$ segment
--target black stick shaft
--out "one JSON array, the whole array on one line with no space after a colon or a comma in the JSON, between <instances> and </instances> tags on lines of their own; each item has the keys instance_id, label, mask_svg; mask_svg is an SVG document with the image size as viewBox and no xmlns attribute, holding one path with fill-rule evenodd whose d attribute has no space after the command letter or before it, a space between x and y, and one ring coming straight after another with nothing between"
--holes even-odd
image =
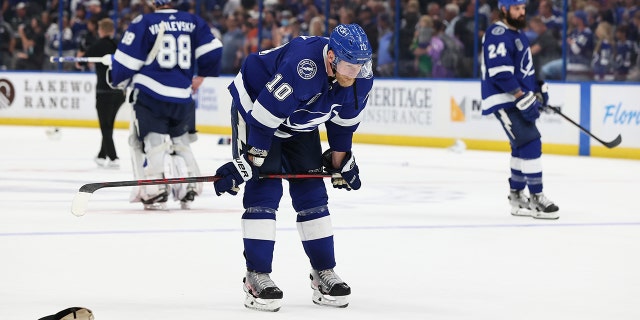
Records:
<instances>
[{"instance_id":1,"label":"black stick shaft","mask_svg":"<svg viewBox=\"0 0 640 320\"><path fill-rule=\"evenodd\" d=\"M220 176L201 176L197 177L191 177L169 178L162 179L140 180L119 181L103 182L84 184L79 190L79 192L92 193L99 189L113 187L143 186L146 185L175 184L183 183L214 182L223 178ZM297 179L320 178L327 178L332 176L328 174L262 174L258 177L262 179Z\"/></svg>"},{"instance_id":2,"label":"black stick shaft","mask_svg":"<svg viewBox=\"0 0 640 320\"><path fill-rule=\"evenodd\" d=\"M547 106L550 108L556 113L558 114L571 123L576 126L585 133L587 134L605 146L609 148L612 148L617 146L622 142L622 138L620 134L613 140L609 142L604 141L599 138L593 134L588 130L564 114L560 111L560 108L553 106Z\"/></svg>"}]
</instances>

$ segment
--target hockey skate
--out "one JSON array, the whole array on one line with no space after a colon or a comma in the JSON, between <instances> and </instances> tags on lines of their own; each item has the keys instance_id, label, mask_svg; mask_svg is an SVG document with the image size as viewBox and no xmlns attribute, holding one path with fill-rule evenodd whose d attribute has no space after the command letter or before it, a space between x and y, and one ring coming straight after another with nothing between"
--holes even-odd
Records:
<instances>
[{"instance_id":1,"label":"hockey skate","mask_svg":"<svg viewBox=\"0 0 640 320\"><path fill-rule=\"evenodd\" d=\"M311 288L314 290L313 295L313 302L318 305L344 308L348 306L348 299L347 299L351 292L350 287L344 282L341 279L332 269L328 269L324 270L312 270L310 274L311 284Z\"/></svg>"},{"instance_id":2,"label":"hockey skate","mask_svg":"<svg viewBox=\"0 0 640 320\"><path fill-rule=\"evenodd\" d=\"M532 216L532 212L529 208L529 198L525 195L524 190L519 190L511 189L510 193L508 197L511 207L511 214L515 216L528 216L526 217Z\"/></svg>"},{"instance_id":3,"label":"hockey skate","mask_svg":"<svg viewBox=\"0 0 640 320\"><path fill-rule=\"evenodd\" d=\"M166 203L168 199L168 194L165 187L164 188L160 188L159 193L155 193L157 194L147 199L141 199L145 210L166 210Z\"/></svg>"},{"instance_id":4,"label":"hockey skate","mask_svg":"<svg viewBox=\"0 0 640 320\"><path fill-rule=\"evenodd\" d=\"M248 308L263 311L277 312L281 306L281 300L283 296L283 292L279 289L271 279L268 273L262 273L251 271L247 271L246 275L243 279L243 288L246 294L244 305Z\"/></svg>"},{"instance_id":5,"label":"hockey skate","mask_svg":"<svg viewBox=\"0 0 640 320\"><path fill-rule=\"evenodd\" d=\"M558 219L559 217L558 212L560 208L550 200L542 193L536 193L538 194L533 194L529 200L529 209L530 207L532 217L540 219Z\"/></svg>"},{"instance_id":6,"label":"hockey skate","mask_svg":"<svg viewBox=\"0 0 640 320\"><path fill-rule=\"evenodd\" d=\"M195 185L193 184L189 184L187 188L187 192L185 196L180 200L180 205L182 210L187 210L191 209L191 204L194 200L195 198L198 194L195 190Z\"/></svg>"}]
</instances>

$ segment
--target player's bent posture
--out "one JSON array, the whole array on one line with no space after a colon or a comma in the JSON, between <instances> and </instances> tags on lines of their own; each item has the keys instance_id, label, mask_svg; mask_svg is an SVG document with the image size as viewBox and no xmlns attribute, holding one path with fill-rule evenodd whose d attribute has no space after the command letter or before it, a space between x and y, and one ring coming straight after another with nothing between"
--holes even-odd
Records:
<instances>
[{"instance_id":1,"label":"player's bent posture","mask_svg":"<svg viewBox=\"0 0 640 320\"><path fill-rule=\"evenodd\" d=\"M518 216L529 216L542 219L557 219L559 208L543 194L543 186L541 156L541 137L535 122L540 115L540 109L546 106L548 101L547 85L536 80L530 47L527 36L520 30L526 26L525 13L526 0L499 0L500 20L489 27L483 39L482 70L482 115L493 114L500 122L510 142L511 150L511 175L509 179L510 193L508 197L511 207L511 214ZM528 186L529 198L523 191Z\"/></svg>"},{"instance_id":2,"label":"player's bent posture","mask_svg":"<svg viewBox=\"0 0 640 320\"><path fill-rule=\"evenodd\" d=\"M324 169L333 174L332 187L350 190L360 189L359 170L352 152L352 138L361 120L373 82L371 66L372 49L362 28L355 24L337 26L328 39L323 37L298 37L283 46L248 56L239 73L229 88L233 99L232 104L233 160L219 168L215 174L225 177L213 183L218 196L225 192L235 195L239 190L238 186L246 181L243 200L245 211L242 217L242 229L247 271L244 280L245 306L256 310L279 311L283 293L270 278L276 231L276 215L283 192L282 179L258 179L258 173L321 173ZM328 195L323 179L291 179L288 184L293 206L297 213L297 226L304 250L310 261L312 296L314 304L346 308L351 289L335 272L334 240L328 205ZM324 123L330 148L322 153L318 126Z\"/></svg>"},{"instance_id":3,"label":"player's bent posture","mask_svg":"<svg viewBox=\"0 0 640 320\"><path fill-rule=\"evenodd\" d=\"M131 148L135 179L152 179L201 175L189 144L196 140L195 119L195 105L191 94L198 89L204 78L219 75L222 43L214 37L205 21L196 15L172 9L171 0L154 0L155 12L136 17L131 23L122 38L114 55L111 69L108 73L109 81L115 87L131 82L134 89L130 98L133 102L132 133L129 141ZM202 183L183 184L143 186L133 192L131 202L143 202L144 209L165 209L170 191L183 209L188 209L195 196L201 193ZM194 71L197 66L197 77Z\"/></svg>"}]
</instances>

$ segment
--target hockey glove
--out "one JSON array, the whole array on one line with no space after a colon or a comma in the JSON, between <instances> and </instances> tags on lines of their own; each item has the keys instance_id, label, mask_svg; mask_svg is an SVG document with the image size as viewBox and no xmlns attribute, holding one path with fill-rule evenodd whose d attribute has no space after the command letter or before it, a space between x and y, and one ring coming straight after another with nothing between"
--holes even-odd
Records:
<instances>
[{"instance_id":1,"label":"hockey glove","mask_svg":"<svg viewBox=\"0 0 640 320\"><path fill-rule=\"evenodd\" d=\"M256 168L249 164L245 157L241 156L242 157L236 158L217 169L216 176L221 176L221 179L214 182L214 188L217 196L219 196L226 192L235 196L240 189L239 186L245 182L258 177L258 173Z\"/></svg>"},{"instance_id":2,"label":"hockey glove","mask_svg":"<svg viewBox=\"0 0 640 320\"><path fill-rule=\"evenodd\" d=\"M540 116L540 109L542 105L536 98L533 92L529 91L531 92L527 92L515 101L516 106L521 112L526 121L533 122Z\"/></svg>"},{"instance_id":3,"label":"hockey glove","mask_svg":"<svg viewBox=\"0 0 640 320\"><path fill-rule=\"evenodd\" d=\"M352 152L348 152L344 159L342 161L339 168L334 168L332 162L332 149L327 149L322 156L323 165L327 172L332 174L331 182L334 188L350 190L358 190L361 186L361 181L359 177L359 170Z\"/></svg>"},{"instance_id":4,"label":"hockey glove","mask_svg":"<svg viewBox=\"0 0 640 320\"><path fill-rule=\"evenodd\" d=\"M538 81L539 90L536 94L536 97L541 104L542 104L542 108L545 108L548 104L549 99L548 90L548 85L543 81Z\"/></svg>"}]
</instances>

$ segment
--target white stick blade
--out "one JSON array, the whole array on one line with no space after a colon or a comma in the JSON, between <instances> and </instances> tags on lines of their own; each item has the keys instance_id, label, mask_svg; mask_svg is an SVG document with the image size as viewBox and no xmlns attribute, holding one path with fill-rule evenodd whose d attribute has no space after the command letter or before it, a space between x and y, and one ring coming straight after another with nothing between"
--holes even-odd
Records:
<instances>
[{"instance_id":1,"label":"white stick blade","mask_svg":"<svg viewBox=\"0 0 640 320\"><path fill-rule=\"evenodd\" d=\"M91 195L91 193L83 192L78 192L75 196L72 203L71 211L74 215L79 217L84 215L87 209L89 200Z\"/></svg>"}]
</instances>

